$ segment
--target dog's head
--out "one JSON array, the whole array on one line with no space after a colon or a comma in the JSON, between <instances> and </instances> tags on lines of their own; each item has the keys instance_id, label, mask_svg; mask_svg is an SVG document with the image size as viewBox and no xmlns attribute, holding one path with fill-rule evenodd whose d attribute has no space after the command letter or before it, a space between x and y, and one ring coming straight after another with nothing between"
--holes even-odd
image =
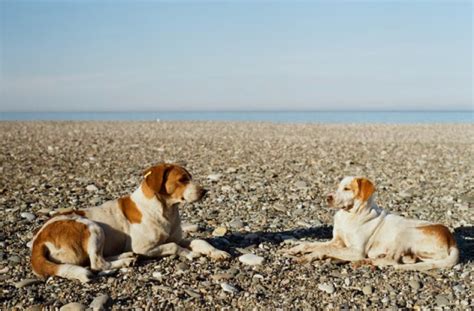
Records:
<instances>
[{"instance_id":1,"label":"dog's head","mask_svg":"<svg viewBox=\"0 0 474 311\"><path fill-rule=\"evenodd\" d=\"M366 178L360 177L345 177L340 183L338 187L335 192L331 193L327 196L327 201L330 207L339 208L346 210L350 210L356 205L360 205L367 202L375 191L375 188L372 182Z\"/></svg>"},{"instance_id":2,"label":"dog's head","mask_svg":"<svg viewBox=\"0 0 474 311\"><path fill-rule=\"evenodd\" d=\"M176 164L169 164L163 163L155 166L151 167L144 171L144 180L142 187L144 193L146 197L151 197L156 196L161 198L169 205L187 202L189 203L198 201L204 196L207 191L193 181L190 173L184 168Z\"/></svg>"}]
</instances>

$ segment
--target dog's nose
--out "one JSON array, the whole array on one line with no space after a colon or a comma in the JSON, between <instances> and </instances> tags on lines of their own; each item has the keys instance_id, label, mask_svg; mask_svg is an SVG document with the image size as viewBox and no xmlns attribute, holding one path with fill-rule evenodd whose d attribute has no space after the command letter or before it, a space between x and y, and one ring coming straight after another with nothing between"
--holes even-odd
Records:
<instances>
[{"instance_id":1,"label":"dog's nose","mask_svg":"<svg viewBox=\"0 0 474 311\"><path fill-rule=\"evenodd\" d=\"M328 203L332 203L334 199L333 194L328 194L326 199Z\"/></svg>"},{"instance_id":2,"label":"dog's nose","mask_svg":"<svg viewBox=\"0 0 474 311\"><path fill-rule=\"evenodd\" d=\"M204 197L208 192L208 190L203 188L201 190L201 197Z\"/></svg>"}]
</instances>

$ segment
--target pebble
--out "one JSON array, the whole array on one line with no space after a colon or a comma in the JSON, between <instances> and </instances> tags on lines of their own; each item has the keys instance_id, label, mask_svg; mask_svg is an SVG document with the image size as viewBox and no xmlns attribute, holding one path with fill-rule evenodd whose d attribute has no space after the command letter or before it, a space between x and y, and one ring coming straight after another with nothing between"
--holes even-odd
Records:
<instances>
[{"instance_id":1,"label":"pebble","mask_svg":"<svg viewBox=\"0 0 474 311\"><path fill-rule=\"evenodd\" d=\"M16 265L20 263L21 263L21 258L19 256L15 255L8 257L8 261L13 265Z\"/></svg>"},{"instance_id":2,"label":"pebble","mask_svg":"<svg viewBox=\"0 0 474 311\"><path fill-rule=\"evenodd\" d=\"M19 215L23 218L29 221L32 221L36 219L36 216L34 214L27 212L23 212Z\"/></svg>"},{"instance_id":3,"label":"pebble","mask_svg":"<svg viewBox=\"0 0 474 311\"><path fill-rule=\"evenodd\" d=\"M191 297L195 298L199 298L201 297L200 293L199 293L193 289L184 289L184 292L190 296Z\"/></svg>"},{"instance_id":4,"label":"pebble","mask_svg":"<svg viewBox=\"0 0 474 311\"><path fill-rule=\"evenodd\" d=\"M230 227L234 229L239 229L243 227L244 225L243 221L239 219L234 219L236 220L231 221L229 224Z\"/></svg>"},{"instance_id":5,"label":"pebble","mask_svg":"<svg viewBox=\"0 0 474 311\"><path fill-rule=\"evenodd\" d=\"M86 186L86 190L90 192L94 192L98 191L98 189L95 185L91 184Z\"/></svg>"},{"instance_id":6,"label":"pebble","mask_svg":"<svg viewBox=\"0 0 474 311\"><path fill-rule=\"evenodd\" d=\"M163 280L163 276L161 272L155 271L157 272L153 272L152 275L152 277L157 280L161 281Z\"/></svg>"},{"instance_id":7,"label":"pebble","mask_svg":"<svg viewBox=\"0 0 474 311\"><path fill-rule=\"evenodd\" d=\"M179 262L181 263L177 264L177 270L180 271L184 271L189 269L189 265L184 262Z\"/></svg>"},{"instance_id":8,"label":"pebble","mask_svg":"<svg viewBox=\"0 0 474 311\"><path fill-rule=\"evenodd\" d=\"M260 265L263 263L264 259L264 258L254 254L248 253L250 254L246 254L242 255L238 258L240 262L241 262L247 265Z\"/></svg>"},{"instance_id":9,"label":"pebble","mask_svg":"<svg viewBox=\"0 0 474 311\"><path fill-rule=\"evenodd\" d=\"M8 266L6 266L1 269L0 270L0 274L5 274L6 273L10 270Z\"/></svg>"},{"instance_id":10,"label":"pebble","mask_svg":"<svg viewBox=\"0 0 474 311\"><path fill-rule=\"evenodd\" d=\"M335 291L335 286L331 283L322 283L318 285L318 289L325 292L329 294L333 294Z\"/></svg>"},{"instance_id":11,"label":"pebble","mask_svg":"<svg viewBox=\"0 0 474 311\"><path fill-rule=\"evenodd\" d=\"M90 306L93 310L105 310L106 308L107 303L109 302L110 298L107 294L102 294L97 296L96 296L91 303Z\"/></svg>"},{"instance_id":12,"label":"pebble","mask_svg":"<svg viewBox=\"0 0 474 311\"><path fill-rule=\"evenodd\" d=\"M221 177L223 175L219 174L211 174L207 176L207 179L210 181L218 181Z\"/></svg>"},{"instance_id":13,"label":"pebble","mask_svg":"<svg viewBox=\"0 0 474 311\"><path fill-rule=\"evenodd\" d=\"M410 287L414 289L415 290L417 290L421 288L421 283L419 281L415 280L410 280L408 283Z\"/></svg>"},{"instance_id":14,"label":"pebble","mask_svg":"<svg viewBox=\"0 0 474 311\"><path fill-rule=\"evenodd\" d=\"M86 310L86 306L80 303L76 302L72 302L62 306L59 310L62 311L82 311Z\"/></svg>"},{"instance_id":15,"label":"pebble","mask_svg":"<svg viewBox=\"0 0 474 311\"><path fill-rule=\"evenodd\" d=\"M229 284L225 282L221 282L223 283L220 283L221 288L226 292L233 293L237 293L240 291L237 288L232 285Z\"/></svg>"},{"instance_id":16,"label":"pebble","mask_svg":"<svg viewBox=\"0 0 474 311\"><path fill-rule=\"evenodd\" d=\"M435 299L436 304L439 306L445 306L449 305L449 301L447 297L444 295L437 295Z\"/></svg>"},{"instance_id":17,"label":"pebble","mask_svg":"<svg viewBox=\"0 0 474 311\"><path fill-rule=\"evenodd\" d=\"M183 223L181 226L183 232L197 232L199 230L199 226L196 224L187 223Z\"/></svg>"},{"instance_id":18,"label":"pebble","mask_svg":"<svg viewBox=\"0 0 474 311\"><path fill-rule=\"evenodd\" d=\"M14 286L17 288L22 288L31 285L41 283L43 283L43 281L38 279L25 279L14 283Z\"/></svg>"},{"instance_id":19,"label":"pebble","mask_svg":"<svg viewBox=\"0 0 474 311\"><path fill-rule=\"evenodd\" d=\"M362 292L366 295L372 295L373 293L373 287L369 285L366 285L368 286L364 286L362 289Z\"/></svg>"},{"instance_id":20,"label":"pebble","mask_svg":"<svg viewBox=\"0 0 474 311\"><path fill-rule=\"evenodd\" d=\"M460 285L457 285L453 286L453 289L455 292L462 293L464 292L464 288Z\"/></svg>"},{"instance_id":21,"label":"pebble","mask_svg":"<svg viewBox=\"0 0 474 311\"><path fill-rule=\"evenodd\" d=\"M217 229L216 227L212 233L213 236L220 237L224 236L227 232L227 228L225 227L217 227Z\"/></svg>"},{"instance_id":22,"label":"pebble","mask_svg":"<svg viewBox=\"0 0 474 311\"><path fill-rule=\"evenodd\" d=\"M229 192L233 189L229 186L227 185L223 186L222 185L221 190L224 192Z\"/></svg>"}]
</instances>

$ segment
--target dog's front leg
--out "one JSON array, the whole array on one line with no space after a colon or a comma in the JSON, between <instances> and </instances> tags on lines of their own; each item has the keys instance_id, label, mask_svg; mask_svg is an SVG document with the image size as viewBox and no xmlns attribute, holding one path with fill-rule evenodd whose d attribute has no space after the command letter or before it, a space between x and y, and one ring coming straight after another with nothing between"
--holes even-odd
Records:
<instances>
[{"instance_id":1,"label":"dog's front leg","mask_svg":"<svg viewBox=\"0 0 474 311\"><path fill-rule=\"evenodd\" d=\"M323 247L314 248L311 253L309 253L297 259L297 261L301 263L311 262L314 260L319 259L330 258L337 259L345 261L356 261L361 260L365 258L363 251L356 249L352 248L335 246L332 245L322 246Z\"/></svg>"},{"instance_id":2,"label":"dog's front leg","mask_svg":"<svg viewBox=\"0 0 474 311\"><path fill-rule=\"evenodd\" d=\"M206 241L201 239L189 240L183 239L180 243L181 246L186 247L191 249L193 253L203 254L213 259L218 260L223 260L227 259L231 257L229 253L225 252L226 251L219 250Z\"/></svg>"},{"instance_id":3,"label":"dog's front leg","mask_svg":"<svg viewBox=\"0 0 474 311\"><path fill-rule=\"evenodd\" d=\"M150 257L164 257L173 255L177 255L191 260L199 255L192 252L188 249L181 246L174 242L170 243L162 244L149 249L143 250L134 250L134 253L145 256Z\"/></svg>"},{"instance_id":4,"label":"dog's front leg","mask_svg":"<svg viewBox=\"0 0 474 311\"><path fill-rule=\"evenodd\" d=\"M286 255L294 255L301 254L310 253L317 249L321 249L326 247L344 247L344 244L341 239L337 236L336 237L331 240L332 241L322 242L301 242L297 245L289 249L282 250L281 253L282 253Z\"/></svg>"}]
</instances>

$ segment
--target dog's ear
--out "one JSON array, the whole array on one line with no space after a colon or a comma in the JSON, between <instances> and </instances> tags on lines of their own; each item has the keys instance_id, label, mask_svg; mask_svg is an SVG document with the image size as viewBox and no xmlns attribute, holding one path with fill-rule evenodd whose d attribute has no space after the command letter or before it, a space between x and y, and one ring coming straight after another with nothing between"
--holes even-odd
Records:
<instances>
[{"instance_id":1,"label":"dog's ear","mask_svg":"<svg viewBox=\"0 0 474 311\"><path fill-rule=\"evenodd\" d=\"M166 182L167 174L171 166L164 163L162 163L155 166L151 167L147 169L143 172L144 182L148 189L155 194L162 192Z\"/></svg>"},{"instance_id":2,"label":"dog's ear","mask_svg":"<svg viewBox=\"0 0 474 311\"><path fill-rule=\"evenodd\" d=\"M370 198L375 191L375 188L372 182L366 178L356 178L352 181L351 185L351 189L352 188L356 197L362 201L365 202Z\"/></svg>"}]
</instances>

